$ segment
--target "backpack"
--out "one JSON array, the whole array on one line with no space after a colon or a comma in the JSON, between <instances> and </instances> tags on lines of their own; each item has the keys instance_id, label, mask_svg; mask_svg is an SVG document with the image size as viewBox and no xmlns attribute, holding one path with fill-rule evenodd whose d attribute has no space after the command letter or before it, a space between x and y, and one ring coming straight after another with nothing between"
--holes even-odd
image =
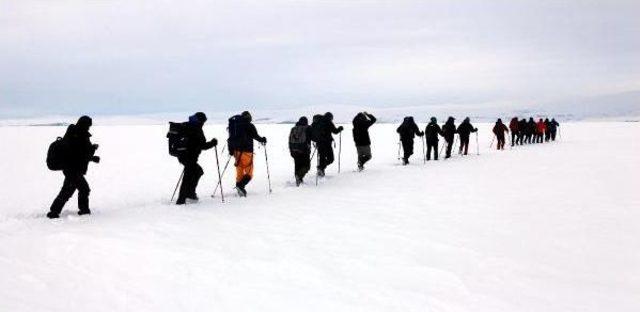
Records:
<instances>
[{"instance_id":1,"label":"backpack","mask_svg":"<svg viewBox=\"0 0 640 312\"><path fill-rule=\"evenodd\" d=\"M168 139L168 144L169 154L175 157L179 157L183 155L187 152L189 138L186 129L186 124L182 123L169 122L169 130L166 136Z\"/></svg>"},{"instance_id":2,"label":"backpack","mask_svg":"<svg viewBox=\"0 0 640 312\"><path fill-rule=\"evenodd\" d=\"M313 116L311 127L311 139L316 142L317 142L323 138L324 126L323 121L324 117L323 116L318 114Z\"/></svg>"},{"instance_id":3,"label":"backpack","mask_svg":"<svg viewBox=\"0 0 640 312\"><path fill-rule=\"evenodd\" d=\"M227 141L229 155L233 155L234 151L238 148L241 143L243 139L244 133L241 133L240 125L243 121L242 115L236 115L229 118L228 123L228 129L229 137Z\"/></svg>"},{"instance_id":4,"label":"backpack","mask_svg":"<svg viewBox=\"0 0 640 312\"><path fill-rule=\"evenodd\" d=\"M69 145L66 139L61 137L57 137L49 146L47 154L46 162L48 169L54 171L58 171L66 169L68 160L69 149Z\"/></svg>"},{"instance_id":5,"label":"backpack","mask_svg":"<svg viewBox=\"0 0 640 312\"><path fill-rule=\"evenodd\" d=\"M308 147L307 140L308 142L307 135L307 128L310 126L296 126L291 129L289 137L289 145L290 151L294 152L299 152L303 153L307 151Z\"/></svg>"}]
</instances>

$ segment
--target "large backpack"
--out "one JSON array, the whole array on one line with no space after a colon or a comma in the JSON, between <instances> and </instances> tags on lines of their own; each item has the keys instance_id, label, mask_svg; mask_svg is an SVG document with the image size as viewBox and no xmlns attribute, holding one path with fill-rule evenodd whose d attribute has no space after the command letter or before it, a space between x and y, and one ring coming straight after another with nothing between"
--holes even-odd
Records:
<instances>
[{"instance_id":1,"label":"large backpack","mask_svg":"<svg viewBox=\"0 0 640 312\"><path fill-rule=\"evenodd\" d=\"M240 145L244 135L240 128L240 124L242 123L243 119L241 115L235 115L228 119L228 129L229 137L227 141L228 147L228 151L231 156L234 152Z\"/></svg>"},{"instance_id":2,"label":"large backpack","mask_svg":"<svg viewBox=\"0 0 640 312\"><path fill-rule=\"evenodd\" d=\"M296 126L291 129L289 137L289 147L291 152L296 152L303 153L308 150L308 145L307 130L309 126Z\"/></svg>"},{"instance_id":3,"label":"large backpack","mask_svg":"<svg viewBox=\"0 0 640 312\"><path fill-rule=\"evenodd\" d=\"M315 142L322 140L325 126L324 125L324 118L323 116L318 114L319 115L314 115L312 119L311 130L311 139Z\"/></svg>"},{"instance_id":4,"label":"large backpack","mask_svg":"<svg viewBox=\"0 0 640 312\"><path fill-rule=\"evenodd\" d=\"M66 169L68 161L69 155L69 147L68 140L64 138L58 137L55 141L50 144L48 150L47 155L46 162L48 169L53 171L57 171Z\"/></svg>"},{"instance_id":5,"label":"large backpack","mask_svg":"<svg viewBox=\"0 0 640 312\"><path fill-rule=\"evenodd\" d=\"M168 147L170 156L179 157L186 153L188 149L189 137L187 133L186 124L182 123L169 122L169 130L166 136L168 139Z\"/></svg>"}]
</instances>

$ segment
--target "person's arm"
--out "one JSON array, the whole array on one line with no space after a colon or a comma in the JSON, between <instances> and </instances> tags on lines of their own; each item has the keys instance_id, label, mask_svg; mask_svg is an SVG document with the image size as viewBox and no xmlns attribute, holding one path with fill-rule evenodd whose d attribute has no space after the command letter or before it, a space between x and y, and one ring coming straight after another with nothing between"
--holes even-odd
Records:
<instances>
[{"instance_id":1,"label":"person's arm","mask_svg":"<svg viewBox=\"0 0 640 312\"><path fill-rule=\"evenodd\" d=\"M332 122L330 122L329 126L330 130L333 134L337 134L341 132L344 128L341 126L340 126L336 128L335 124Z\"/></svg>"},{"instance_id":2,"label":"person's arm","mask_svg":"<svg viewBox=\"0 0 640 312\"><path fill-rule=\"evenodd\" d=\"M265 144L267 141L266 137L261 137L257 132L257 130L254 124L249 124L249 130L248 128L249 133L249 137L261 143Z\"/></svg>"},{"instance_id":3,"label":"person's arm","mask_svg":"<svg viewBox=\"0 0 640 312\"><path fill-rule=\"evenodd\" d=\"M369 119L369 125L373 125L377 120L374 116L368 113L366 113L366 114Z\"/></svg>"}]
</instances>

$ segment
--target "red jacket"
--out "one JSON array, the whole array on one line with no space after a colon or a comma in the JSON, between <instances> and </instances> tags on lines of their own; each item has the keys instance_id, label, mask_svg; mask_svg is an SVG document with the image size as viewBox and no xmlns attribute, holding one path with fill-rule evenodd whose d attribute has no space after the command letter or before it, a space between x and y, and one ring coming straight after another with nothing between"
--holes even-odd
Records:
<instances>
[{"instance_id":1,"label":"red jacket","mask_svg":"<svg viewBox=\"0 0 640 312\"><path fill-rule=\"evenodd\" d=\"M515 118L510 121L509 128L512 132L518 131L518 125L519 121Z\"/></svg>"},{"instance_id":2,"label":"red jacket","mask_svg":"<svg viewBox=\"0 0 640 312\"><path fill-rule=\"evenodd\" d=\"M546 126L542 120L540 120L537 124L537 131L540 133L544 133L546 130Z\"/></svg>"}]
</instances>

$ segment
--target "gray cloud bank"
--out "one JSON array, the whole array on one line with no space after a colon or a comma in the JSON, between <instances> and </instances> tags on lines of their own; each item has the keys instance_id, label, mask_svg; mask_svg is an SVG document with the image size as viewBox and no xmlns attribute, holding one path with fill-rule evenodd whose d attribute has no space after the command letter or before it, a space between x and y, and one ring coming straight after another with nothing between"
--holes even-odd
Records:
<instances>
[{"instance_id":1,"label":"gray cloud bank","mask_svg":"<svg viewBox=\"0 0 640 312\"><path fill-rule=\"evenodd\" d=\"M640 1L220 1L22 1L0 0L0 118L54 114L134 114L199 110L224 111L247 108L278 109L303 106L346 105L379 108L411 106L492 107L509 109L590 110L637 111L640 88L640 18Z\"/></svg>"}]
</instances>

